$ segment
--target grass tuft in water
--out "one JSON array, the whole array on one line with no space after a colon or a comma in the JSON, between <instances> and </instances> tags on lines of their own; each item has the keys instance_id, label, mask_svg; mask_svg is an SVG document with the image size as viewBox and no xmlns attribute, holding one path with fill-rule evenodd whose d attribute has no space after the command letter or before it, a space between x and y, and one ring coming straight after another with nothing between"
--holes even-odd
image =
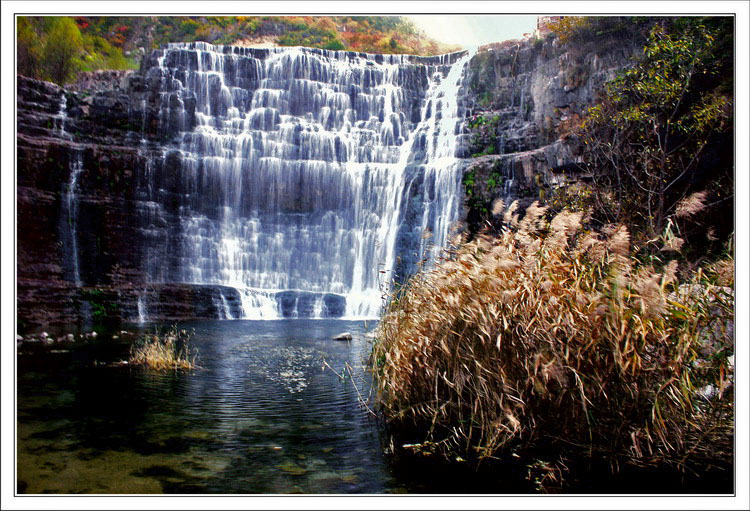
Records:
<instances>
[{"instance_id":1,"label":"grass tuft in water","mask_svg":"<svg viewBox=\"0 0 750 511\"><path fill-rule=\"evenodd\" d=\"M197 352L191 352L189 341L191 333L186 330L179 330L175 324L168 332L151 334L143 336L132 347L129 361L130 365L140 365L155 370L190 370L198 367L196 363Z\"/></svg>"}]
</instances>

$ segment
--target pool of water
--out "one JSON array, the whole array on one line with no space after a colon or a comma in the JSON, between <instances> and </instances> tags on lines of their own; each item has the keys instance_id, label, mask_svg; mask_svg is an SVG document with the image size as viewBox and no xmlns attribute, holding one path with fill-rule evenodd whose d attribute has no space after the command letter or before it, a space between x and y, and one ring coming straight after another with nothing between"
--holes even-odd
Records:
<instances>
[{"instance_id":1,"label":"pool of water","mask_svg":"<svg viewBox=\"0 0 750 511\"><path fill-rule=\"evenodd\" d=\"M440 463L435 459L386 454L393 442L364 403L370 396L369 376L365 369L374 323L302 319L273 321L220 321L185 323L179 327L193 332L190 345L198 350L199 370L155 372L116 363L127 359L133 336L106 334L70 345L21 344L17 361L17 489L19 493L102 494L178 493L183 494L347 494L415 493L422 494L522 494L536 491L521 460L475 469L464 463ZM610 478L604 465L584 468L568 481L567 493L732 493L732 469L708 477L705 473L686 479L684 474L657 472L620 473ZM352 332L352 341L336 341L331 338L344 331ZM153 333L154 327L137 327Z\"/></svg>"},{"instance_id":2,"label":"pool of water","mask_svg":"<svg viewBox=\"0 0 750 511\"><path fill-rule=\"evenodd\" d=\"M18 358L17 385L17 489L22 493L273 493L434 493L497 491L496 487L434 467L395 461L384 453L387 443L376 420L364 404L370 389L365 365L371 342L366 334L376 326L372 323L325 320L241 321L187 322L179 327L195 331L190 342L198 351L200 369L188 372L155 372L111 363L127 358L130 343L101 334L97 340L56 349L23 350ZM334 341L331 337L346 330L354 335L351 341Z\"/></svg>"}]
</instances>

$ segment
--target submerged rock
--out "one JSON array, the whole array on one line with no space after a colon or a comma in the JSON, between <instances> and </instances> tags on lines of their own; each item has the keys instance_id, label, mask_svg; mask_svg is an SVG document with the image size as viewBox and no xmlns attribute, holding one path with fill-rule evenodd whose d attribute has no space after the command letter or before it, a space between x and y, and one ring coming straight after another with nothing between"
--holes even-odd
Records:
<instances>
[{"instance_id":1,"label":"submerged rock","mask_svg":"<svg viewBox=\"0 0 750 511\"><path fill-rule=\"evenodd\" d=\"M333 337L333 340L345 340L347 341L352 340L352 334L348 332L343 332Z\"/></svg>"}]
</instances>

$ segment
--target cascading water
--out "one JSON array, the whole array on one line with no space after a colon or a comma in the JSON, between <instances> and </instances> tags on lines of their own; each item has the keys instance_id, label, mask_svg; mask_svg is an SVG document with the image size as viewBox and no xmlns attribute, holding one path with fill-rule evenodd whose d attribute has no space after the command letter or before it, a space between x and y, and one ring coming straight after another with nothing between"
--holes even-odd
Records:
<instances>
[{"instance_id":1,"label":"cascading water","mask_svg":"<svg viewBox=\"0 0 750 511\"><path fill-rule=\"evenodd\" d=\"M461 161L456 158L456 131L461 120L457 99L463 70L471 55L450 55L439 58L359 54L297 48L262 50L191 43L169 45L154 57L145 79L158 85L158 124L165 148L150 159L144 172L142 230L147 239L145 272L150 282L173 282L229 286L238 290L243 317L257 319L284 317L376 317L400 257L433 260L445 244L450 224L459 217ZM412 254L404 254L405 238L408 231L420 233ZM420 190L419 214L410 215L410 196ZM431 232L431 247L422 239L421 232ZM224 317L231 317L225 304L221 304Z\"/></svg>"},{"instance_id":2,"label":"cascading water","mask_svg":"<svg viewBox=\"0 0 750 511\"><path fill-rule=\"evenodd\" d=\"M462 120L458 116L458 98L459 84L465 66L477 50L471 49L461 61L452 67L445 80L441 81L429 97L428 106L432 100L436 102L434 115L429 116L425 134L427 143L425 164L423 170L428 186L425 199L427 205L424 209L421 225L422 232L431 233L430 247L426 246L427 236L422 237L420 253L429 263L433 263L447 244L450 226L458 218L461 201L461 161L456 157L457 145L457 127ZM418 133L422 132L420 127Z\"/></svg>"},{"instance_id":3,"label":"cascading water","mask_svg":"<svg viewBox=\"0 0 750 511\"><path fill-rule=\"evenodd\" d=\"M59 110L57 115L53 117L53 133L57 136L64 139L70 138L69 134L66 132L65 128L66 122L68 118L67 113L67 98L64 92L61 94L60 105Z\"/></svg>"},{"instance_id":4,"label":"cascading water","mask_svg":"<svg viewBox=\"0 0 750 511\"><path fill-rule=\"evenodd\" d=\"M83 163L82 152L79 150L73 150L70 154L70 174L68 182L63 194L63 203L64 213L61 217L65 223L61 233L64 247L64 260L70 272L70 280L79 288L82 284L80 273L77 226L78 220L78 199L77 195L78 179L83 169Z\"/></svg>"},{"instance_id":5,"label":"cascading water","mask_svg":"<svg viewBox=\"0 0 750 511\"><path fill-rule=\"evenodd\" d=\"M146 297L145 299L144 292L138 295L137 301L138 323L142 324L146 322L148 317L146 302Z\"/></svg>"}]
</instances>

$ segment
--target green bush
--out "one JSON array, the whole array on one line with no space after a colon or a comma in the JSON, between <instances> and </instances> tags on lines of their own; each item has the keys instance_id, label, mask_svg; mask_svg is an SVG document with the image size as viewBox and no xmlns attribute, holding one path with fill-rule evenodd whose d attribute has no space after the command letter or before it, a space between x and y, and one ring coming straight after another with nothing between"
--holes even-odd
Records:
<instances>
[{"instance_id":1,"label":"green bush","mask_svg":"<svg viewBox=\"0 0 750 511\"><path fill-rule=\"evenodd\" d=\"M722 161L713 156L714 164L706 166L703 159L709 148L730 155L732 144L732 98L717 87L721 80L718 71L727 67L727 56L716 50L716 41L723 31L730 30L731 22L727 21L719 31L699 25L673 32L663 25L654 25L642 55L634 65L606 84L600 94L598 103L588 111L580 132L585 148L584 160L592 167L595 189L600 198L599 204L613 206L599 210L611 221L626 223L635 232L642 232L649 239L659 235L681 198L700 190L708 190L715 204L733 188L731 157Z\"/></svg>"},{"instance_id":2,"label":"green bush","mask_svg":"<svg viewBox=\"0 0 750 511\"><path fill-rule=\"evenodd\" d=\"M62 17L53 19L46 36L42 53L42 75L56 83L62 85L75 78L76 73L81 67L81 58L84 52L83 39L79 30L72 18Z\"/></svg>"},{"instance_id":3,"label":"green bush","mask_svg":"<svg viewBox=\"0 0 750 511\"><path fill-rule=\"evenodd\" d=\"M43 43L33 26L30 17L20 16L17 19L17 69L19 74L31 77L37 77L40 73L40 67L43 48Z\"/></svg>"}]
</instances>

